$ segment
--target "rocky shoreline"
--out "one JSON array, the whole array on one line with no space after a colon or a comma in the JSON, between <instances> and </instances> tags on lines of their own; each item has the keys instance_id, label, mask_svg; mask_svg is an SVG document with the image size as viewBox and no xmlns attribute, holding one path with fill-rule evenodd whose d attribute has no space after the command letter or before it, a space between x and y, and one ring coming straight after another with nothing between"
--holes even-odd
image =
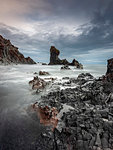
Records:
<instances>
[{"instance_id":1,"label":"rocky shoreline","mask_svg":"<svg viewBox=\"0 0 113 150\"><path fill-rule=\"evenodd\" d=\"M77 78L73 78L65 77L58 81L57 80L53 80L49 82L50 86L49 87L49 91L44 95L42 95L41 99L32 105L32 109L35 111L39 118L41 124L47 126L47 130L42 133L44 141L45 149L50 150L89 150L113 150L113 84L109 78L111 77L110 74L104 76L97 79L93 77L90 73L81 73ZM111 65L108 64L110 70Z\"/></svg>"},{"instance_id":2,"label":"rocky shoreline","mask_svg":"<svg viewBox=\"0 0 113 150\"><path fill-rule=\"evenodd\" d=\"M80 74L77 79L71 78L70 80L70 78L65 82L51 85L51 89L55 89L46 95L41 97L41 100L39 104L38 101L35 105L34 103L35 112L40 106L43 110L46 107L50 108L54 108L58 111L58 115L54 116L58 118L58 123L54 131L56 143L56 149L54 146L54 149L62 150L65 149L76 150L74 149L81 150L98 150L96 149L105 150L112 150L113 148L113 128L112 130L113 122L113 88L112 83L104 82L96 79L91 75L87 73L88 74ZM50 129L48 133L48 129L46 133L42 133L49 143L50 141L48 149L52 149L53 147L53 135L50 127ZM56 89L56 85L60 85L66 89L61 90L57 88ZM74 88L65 88L67 85L71 87L74 85ZM69 109L65 109L69 107ZM50 121L48 118L48 122ZM42 118L39 119L43 119L43 116Z\"/></svg>"}]
</instances>

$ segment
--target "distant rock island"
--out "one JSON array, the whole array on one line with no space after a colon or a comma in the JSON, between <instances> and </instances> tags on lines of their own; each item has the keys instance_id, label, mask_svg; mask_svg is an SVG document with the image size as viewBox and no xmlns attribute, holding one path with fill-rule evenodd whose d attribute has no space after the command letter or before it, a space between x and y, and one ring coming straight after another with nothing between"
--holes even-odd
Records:
<instances>
[{"instance_id":1,"label":"distant rock island","mask_svg":"<svg viewBox=\"0 0 113 150\"><path fill-rule=\"evenodd\" d=\"M18 48L11 44L10 40L8 40L4 38L0 35L0 64L12 64L10 63L19 64L36 64L35 60L34 62L30 57L25 58L23 54L19 52Z\"/></svg>"},{"instance_id":2,"label":"distant rock island","mask_svg":"<svg viewBox=\"0 0 113 150\"><path fill-rule=\"evenodd\" d=\"M80 69L83 69L83 65L76 60L74 58L73 61L71 63L69 62L65 59L62 60L58 57L60 53L60 51L53 46L51 46L50 51L50 61L49 65L66 65L75 66Z\"/></svg>"}]
</instances>

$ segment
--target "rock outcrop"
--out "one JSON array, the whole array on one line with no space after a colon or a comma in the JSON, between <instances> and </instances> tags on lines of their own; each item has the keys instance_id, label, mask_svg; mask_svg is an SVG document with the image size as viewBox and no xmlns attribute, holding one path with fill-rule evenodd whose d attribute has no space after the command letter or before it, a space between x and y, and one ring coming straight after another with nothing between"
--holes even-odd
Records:
<instances>
[{"instance_id":1,"label":"rock outcrop","mask_svg":"<svg viewBox=\"0 0 113 150\"><path fill-rule=\"evenodd\" d=\"M8 40L4 38L0 35L0 64L9 64L13 63L18 64L36 64L36 62L35 62L29 57L25 58L24 55L19 52L18 48L11 44L10 40Z\"/></svg>"},{"instance_id":2,"label":"rock outcrop","mask_svg":"<svg viewBox=\"0 0 113 150\"><path fill-rule=\"evenodd\" d=\"M106 76L106 80L110 82L113 82L113 58L110 59L106 62L108 62Z\"/></svg>"},{"instance_id":3,"label":"rock outcrop","mask_svg":"<svg viewBox=\"0 0 113 150\"><path fill-rule=\"evenodd\" d=\"M67 65L63 65L65 66L61 67L61 70L70 70L69 66Z\"/></svg>"},{"instance_id":4,"label":"rock outcrop","mask_svg":"<svg viewBox=\"0 0 113 150\"><path fill-rule=\"evenodd\" d=\"M62 60L58 57L60 53L60 51L53 46L51 46L50 51L50 61L49 65L67 65L76 66L78 68L83 69L83 65L78 62L78 61L74 59L71 64L70 62L69 62L65 59Z\"/></svg>"},{"instance_id":5,"label":"rock outcrop","mask_svg":"<svg viewBox=\"0 0 113 150\"><path fill-rule=\"evenodd\" d=\"M49 72L41 71L39 71L39 75L49 75Z\"/></svg>"},{"instance_id":6,"label":"rock outcrop","mask_svg":"<svg viewBox=\"0 0 113 150\"><path fill-rule=\"evenodd\" d=\"M50 51L50 61L49 65L58 65L59 64L60 66L61 62L61 61L58 57L60 53L60 51L53 46L51 46Z\"/></svg>"},{"instance_id":7,"label":"rock outcrop","mask_svg":"<svg viewBox=\"0 0 113 150\"><path fill-rule=\"evenodd\" d=\"M48 129L42 133L44 141L44 145L47 146L47 149L69 150L113 150L113 84L109 82L104 82L94 78L91 74L87 73L82 73L76 78L66 78L70 81L66 81L65 85L61 80L60 88L62 86L66 87L62 90L53 88L57 86L52 85L50 92L49 92L45 95L41 97L41 100L34 105L35 110L37 110L36 113L38 111L39 107L43 108L47 107L50 110L54 107L58 114L56 115L54 120L57 119L58 117L58 124L56 120L55 129L53 130L52 131ZM43 122L51 121L51 117L49 119L43 118ZM66 88L67 84L70 85L70 88ZM75 84L75 88L71 88L73 84ZM46 109L48 114L49 111ZM59 85L59 83L56 84Z\"/></svg>"},{"instance_id":8,"label":"rock outcrop","mask_svg":"<svg viewBox=\"0 0 113 150\"><path fill-rule=\"evenodd\" d=\"M30 81L29 82L30 85L32 85L32 89L35 90L37 90L44 89L47 84L43 79L39 78L38 77L37 75L35 78L34 76L34 79Z\"/></svg>"},{"instance_id":9,"label":"rock outcrop","mask_svg":"<svg viewBox=\"0 0 113 150\"><path fill-rule=\"evenodd\" d=\"M78 60L73 59L72 63L68 64L74 66L75 66L80 69L83 69L83 65L77 61Z\"/></svg>"}]
</instances>

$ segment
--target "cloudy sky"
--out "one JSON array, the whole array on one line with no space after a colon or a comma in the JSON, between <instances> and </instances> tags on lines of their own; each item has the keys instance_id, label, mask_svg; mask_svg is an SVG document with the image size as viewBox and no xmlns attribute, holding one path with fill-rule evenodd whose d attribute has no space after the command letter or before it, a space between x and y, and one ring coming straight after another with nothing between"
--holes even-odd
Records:
<instances>
[{"instance_id":1,"label":"cloudy sky","mask_svg":"<svg viewBox=\"0 0 113 150\"><path fill-rule=\"evenodd\" d=\"M113 0L0 0L0 34L6 38L11 40L12 43L19 48L20 51L26 56L31 56L35 61L44 62L49 62L49 51L51 44L61 51L60 58L65 58L70 61L74 58L78 60L84 64L105 64L107 60L113 56Z\"/></svg>"}]
</instances>

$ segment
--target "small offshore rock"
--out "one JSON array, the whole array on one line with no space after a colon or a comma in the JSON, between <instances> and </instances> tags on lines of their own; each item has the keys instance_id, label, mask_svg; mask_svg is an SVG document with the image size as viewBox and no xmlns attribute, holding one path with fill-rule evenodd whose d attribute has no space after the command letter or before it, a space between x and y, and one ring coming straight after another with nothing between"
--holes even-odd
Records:
<instances>
[{"instance_id":1,"label":"small offshore rock","mask_svg":"<svg viewBox=\"0 0 113 150\"><path fill-rule=\"evenodd\" d=\"M71 70L68 65L65 65L61 67L61 70Z\"/></svg>"},{"instance_id":2,"label":"small offshore rock","mask_svg":"<svg viewBox=\"0 0 113 150\"><path fill-rule=\"evenodd\" d=\"M49 75L49 73L44 71L39 71L39 75Z\"/></svg>"}]
</instances>

